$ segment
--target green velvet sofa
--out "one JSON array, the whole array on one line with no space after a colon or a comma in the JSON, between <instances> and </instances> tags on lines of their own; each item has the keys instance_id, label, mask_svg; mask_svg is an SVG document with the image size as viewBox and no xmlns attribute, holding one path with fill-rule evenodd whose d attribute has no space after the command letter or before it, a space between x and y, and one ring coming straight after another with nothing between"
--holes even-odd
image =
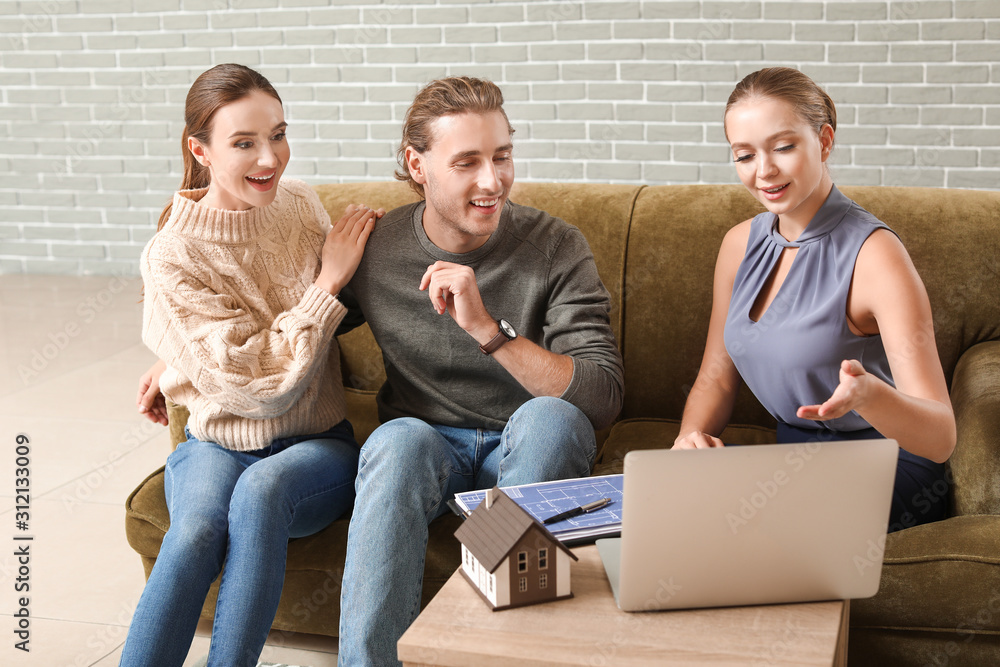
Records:
<instances>
[{"instance_id":1,"label":"green velvet sofa","mask_svg":"<svg viewBox=\"0 0 1000 667\"><path fill-rule=\"evenodd\" d=\"M934 314L937 343L957 416L958 446L948 466L953 477L950 518L935 524L907 529L888 536L880 591L874 598L852 602L849 657L851 665L1000 665L1000 192L890 187L843 187L842 191L887 223L901 236L927 287ZM717 250L727 229L762 209L740 185L664 186L526 183L515 186L511 200L541 208L578 226L588 238L613 303L612 324L626 362L625 404L617 424L598 435L601 444L595 474L620 471L623 455L632 449L668 447L675 437L686 396L700 363L710 313L712 277ZM284 591L274 628L337 636L340 587L348 522L345 517L317 535L290 541ZM377 424L374 395L384 378L380 354L366 326L340 338L350 417L362 442ZM153 473L128 497L126 524L129 543L140 555L148 576L169 521L164 504L162 469ZM332 217L353 201L390 209L414 199L412 193L401 183L319 185L316 189ZM432 523L424 585L425 604L459 565L459 546L453 535L458 520L448 515ZM752 445L773 440L773 421L744 386L724 440ZM171 413L171 430L179 441L186 414L176 406ZM210 618L216 601L214 587L203 613Z\"/></svg>"}]
</instances>

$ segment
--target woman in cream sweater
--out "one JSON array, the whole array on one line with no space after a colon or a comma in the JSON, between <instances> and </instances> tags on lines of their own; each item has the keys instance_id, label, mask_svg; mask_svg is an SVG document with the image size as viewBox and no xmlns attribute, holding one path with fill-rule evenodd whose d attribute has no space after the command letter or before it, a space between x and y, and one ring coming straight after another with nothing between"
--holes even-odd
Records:
<instances>
[{"instance_id":1,"label":"woman in cream sweater","mask_svg":"<svg viewBox=\"0 0 1000 667\"><path fill-rule=\"evenodd\" d=\"M379 211L352 205L334 226L313 191L302 182L280 179L290 155L280 97L265 77L241 65L219 65L199 76L187 95L183 144L185 171L183 186L162 214L158 230L141 255L144 290L143 340L163 362L158 386L167 398L190 409L187 438L166 460L165 489L171 524L132 621L121 659L121 665L181 665L188 651L210 583L223 571L208 660L208 665L255 665L280 598L288 539L318 532L352 506L359 449L348 421L334 333L346 310L336 296L354 273Z\"/></svg>"}]
</instances>

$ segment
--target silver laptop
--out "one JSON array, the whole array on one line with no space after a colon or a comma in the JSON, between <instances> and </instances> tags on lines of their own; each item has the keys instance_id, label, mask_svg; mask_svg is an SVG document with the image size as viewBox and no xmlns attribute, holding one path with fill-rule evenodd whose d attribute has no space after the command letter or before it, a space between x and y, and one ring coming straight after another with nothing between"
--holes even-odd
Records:
<instances>
[{"instance_id":1,"label":"silver laptop","mask_svg":"<svg viewBox=\"0 0 1000 667\"><path fill-rule=\"evenodd\" d=\"M746 605L870 597L878 591L898 450L895 440L862 440L814 443L745 446L698 450L649 450L628 452L625 461L622 537L596 541L619 608L630 611Z\"/></svg>"}]
</instances>

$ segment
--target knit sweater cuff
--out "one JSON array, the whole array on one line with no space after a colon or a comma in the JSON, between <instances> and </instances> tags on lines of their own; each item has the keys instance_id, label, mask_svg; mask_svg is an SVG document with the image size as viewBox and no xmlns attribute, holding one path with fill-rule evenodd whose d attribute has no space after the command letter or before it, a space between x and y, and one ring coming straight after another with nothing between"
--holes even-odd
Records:
<instances>
[{"instance_id":1,"label":"knit sweater cuff","mask_svg":"<svg viewBox=\"0 0 1000 667\"><path fill-rule=\"evenodd\" d=\"M324 323L338 324L347 311L345 306L334 296L325 290L313 284L307 288L299 304L304 313Z\"/></svg>"}]
</instances>

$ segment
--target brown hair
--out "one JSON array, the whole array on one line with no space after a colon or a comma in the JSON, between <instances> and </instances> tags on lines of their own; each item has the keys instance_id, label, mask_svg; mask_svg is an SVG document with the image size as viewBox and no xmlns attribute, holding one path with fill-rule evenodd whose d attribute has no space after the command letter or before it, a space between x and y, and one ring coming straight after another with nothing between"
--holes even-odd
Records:
<instances>
[{"instance_id":1,"label":"brown hair","mask_svg":"<svg viewBox=\"0 0 1000 667\"><path fill-rule=\"evenodd\" d=\"M220 64L202 73L192 85L186 97L185 112L185 125L182 138L182 152L184 164L184 173L180 190L206 188L210 182L210 171L194 158L188 146L188 137L193 137L205 144L209 143L214 115L220 108L237 101L256 91L261 91L275 98L281 104L281 98L268 80L262 75L254 70L239 64ZM157 230L161 229L169 217L173 202L166 205L158 221Z\"/></svg>"},{"instance_id":2,"label":"brown hair","mask_svg":"<svg viewBox=\"0 0 1000 667\"><path fill-rule=\"evenodd\" d=\"M491 81L462 76L434 80L419 91L405 116L401 141L397 151L397 161L401 167L393 174L397 180L407 182L419 196L424 197L423 186L412 179L405 161L405 150L411 146L419 153L423 153L431 148L433 122L440 117L468 112L480 114L499 111L507 123L510 134L515 133L503 109L503 96L498 86Z\"/></svg>"},{"instance_id":3,"label":"brown hair","mask_svg":"<svg viewBox=\"0 0 1000 667\"><path fill-rule=\"evenodd\" d=\"M796 69L784 67L773 67L759 70L747 76L739 82L729 97L725 110L724 119L732 107L745 100L757 98L770 98L785 101L791 104L798 116L818 133L826 123L836 130L836 111L834 103L828 94L809 77Z\"/></svg>"}]
</instances>

